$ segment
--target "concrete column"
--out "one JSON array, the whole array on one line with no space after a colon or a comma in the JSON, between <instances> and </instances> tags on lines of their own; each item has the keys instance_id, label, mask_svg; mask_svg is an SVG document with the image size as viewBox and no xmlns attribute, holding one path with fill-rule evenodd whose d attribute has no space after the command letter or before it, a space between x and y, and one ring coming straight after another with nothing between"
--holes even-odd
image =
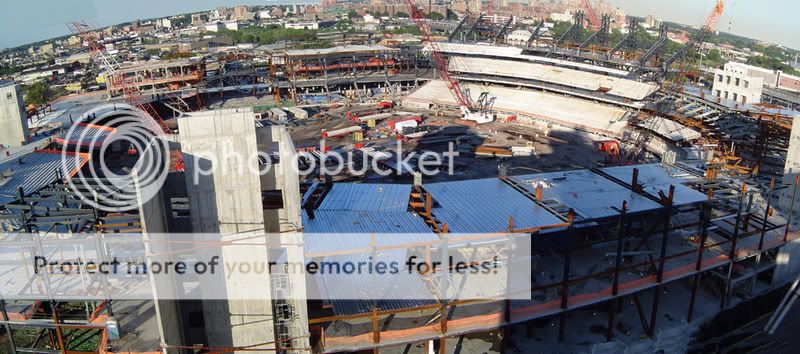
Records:
<instances>
[{"instance_id":1,"label":"concrete column","mask_svg":"<svg viewBox=\"0 0 800 354\"><path fill-rule=\"evenodd\" d=\"M782 182L784 185L793 186L795 176L800 175L800 124L793 124L789 139L789 144ZM781 212L783 216L787 214L791 205L791 201L793 192L793 187L782 189L779 196L777 207ZM796 199L793 214L795 220L800 213L800 204ZM800 199L800 193L798 193L798 199Z\"/></svg>"},{"instance_id":2,"label":"concrete column","mask_svg":"<svg viewBox=\"0 0 800 354\"><path fill-rule=\"evenodd\" d=\"M283 208L275 210L264 210L264 221L267 232L280 233L279 239L270 239L270 247L278 247L285 250L287 262L299 264L303 264L305 258L303 249L302 226L301 207L300 203L301 197L299 186L299 175L292 166L296 150L288 131L284 126L271 126L257 129L258 145L278 144L279 162L272 167L274 172L262 177L262 190L274 190L278 189L282 191ZM297 315L290 325L289 332L291 337L296 338L292 343L295 348L306 348L310 346L307 307L306 301L292 300L290 302ZM304 299L306 292L306 284L305 277L299 274L292 274L289 279L292 299ZM299 350L293 352L303 352Z\"/></svg>"},{"instance_id":3,"label":"concrete column","mask_svg":"<svg viewBox=\"0 0 800 354\"><path fill-rule=\"evenodd\" d=\"M204 241L234 241L247 238L247 247L222 247L220 263L233 261L240 262L262 262L268 258L268 241L265 235L260 179L256 160L250 158L257 152L253 109L232 109L192 113L178 120L185 166L185 173L195 237ZM203 301L203 305L206 333L210 346L227 347L239 347L274 341L274 325L269 274L218 274L217 278L202 278L200 282L202 289L227 292L228 299ZM261 295L258 300L236 300L244 292ZM262 353L274 352L274 345L259 346L272 349ZM200 169L213 173L200 173ZM207 256L199 253L198 257Z\"/></svg>"}]
</instances>

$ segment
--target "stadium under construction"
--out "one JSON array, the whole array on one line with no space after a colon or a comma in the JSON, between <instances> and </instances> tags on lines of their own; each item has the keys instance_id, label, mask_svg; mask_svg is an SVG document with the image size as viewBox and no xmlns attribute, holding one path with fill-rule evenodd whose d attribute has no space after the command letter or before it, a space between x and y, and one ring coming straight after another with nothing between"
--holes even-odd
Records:
<instances>
[{"instance_id":1,"label":"stadium under construction","mask_svg":"<svg viewBox=\"0 0 800 354\"><path fill-rule=\"evenodd\" d=\"M327 49L235 50L198 59L128 65L108 75L108 95L141 107L163 123L164 134L154 134L173 158L162 186L151 200L138 197L132 210L108 211L85 199L118 201L118 191L99 188L113 177L96 175L73 184L88 168L111 161L113 170L131 172L152 155L125 145L103 146L123 130L112 122L128 111L122 106L81 116L80 137L55 135L0 156L0 221L4 234L0 266L3 275L26 273L32 255L61 254L63 258L110 259L124 235L144 235L149 258L196 252L207 244L235 243L240 235L250 241L249 251L226 257L266 258L277 263L359 260L378 254L385 259L434 258L452 251L493 259L510 257L500 247L513 235L523 235L530 250L530 295L523 299L445 299L431 289L443 277L435 272L405 275L375 298L371 275L342 277L294 277L277 271L258 278L232 276L215 285L231 291L257 291L269 300L165 298L165 292L192 291L197 284L153 284L152 300L115 299L75 300L67 296L29 299L2 291L3 343L13 352L79 353L370 352L401 353L520 352L682 352L705 349L710 336L727 333L771 310L800 271L797 194L800 158L800 129L791 124L800 113L779 106L743 103L719 97L697 83L709 81L700 73L684 72L681 64L714 29L714 18L677 52L666 52L666 37L643 49L632 35L610 44L605 18L588 40L577 41L584 14L578 12L574 27L559 38L540 36L535 29L526 42L504 43L513 25L467 14L445 35L426 33L423 45L406 46L354 43ZM268 156L247 164L273 166L268 174L198 174L198 166L224 159L223 150L230 148L243 156ZM372 171L323 174L334 152L355 154L353 165L375 165L394 172L389 177ZM449 167L438 163L435 176L402 163L410 155L428 152L444 157L452 147L457 153ZM46 274L33 275L23 289L57 286L59 278ZM82 286L87 293L97 294L99 278L87 275ZM364 289L364 298L341 297L354 289ZM413 291L419 298L394 298L400 290ZM312 290L330 299L308 299ZM207 234L222 235L216 240L202 239ZM62 148L72 151L64 164ZM298 173L293 161L310 173ZM124 282L101 285L125 288Z\"/></svg>"}]
</instances>

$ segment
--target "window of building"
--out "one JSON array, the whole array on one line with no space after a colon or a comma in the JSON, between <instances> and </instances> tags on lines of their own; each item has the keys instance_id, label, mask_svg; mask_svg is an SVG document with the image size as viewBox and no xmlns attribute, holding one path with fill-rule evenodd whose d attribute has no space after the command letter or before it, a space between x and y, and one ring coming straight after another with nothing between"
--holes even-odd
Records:
<instances>
[{"instance_id":1,"label":"window of building","mask_svg":"<svg viewBox=\"0 0 800 354\"><path fill-rule=\"evenodd\" d=\"M731 76L727 76L727 84L730 84L731 82Z\"/></svg>"},{"instance_id":2,"label":"window of building","mask_svg":"<svg viewBox=\"0 0 800 354\"><path fill-rule=\"evenodd\" d=\"M747 104L747 98L746 96L742 96L742 104Z\"/></svg>"},{"instance_id":3,"label":"window of building","mask_svg":"<svg viewBox=\"0 0 800 354\"><path fill-rule=\"evenodd\" d=\"M722 74L718 74L718 82L723 82L723 76Z\"/></svg>"},{"instance_id":4,"label":"window of building","mask_svg":"<svg viewBox=\"0 0 800 354\"><path fill-rule=\"evenodd\" d=\"M749 88L749 81L745 80L744 81L744 88Z\"/></svg>"},{"instance_id":5,"label":"window of building","mask_svg":"<svg viewBox=\"0 0 800 354\"><path fill-rule=\"evenodd\" d=\"M727 99L729 98L729 93L730 92L726 91L724 93L724 98Z\"/></svg>"},{"instance_id":6,"label":"window of building","mask_svg":"<svg viewBox=\"0 0 800 354\"><path fill-rule=\"evenodd\" d=\"M735 86L739 86L740 84L740 80L741 79L737 78L735 80Z\"/></svg>"},{"instance_id":7,"label":"window of building","mask_svg":"<svg viewBox=\"0 0 800 354\"><path fill-rule=\"evenodd\" d=\"M715 96L720 97L721 97L721 92L720 90L716 90L716 92Z\"/></svg>"},{"instance_id":8,"label":"window of building","mask_svg":"<svg viewBox=\"0 0 800 354\"><path fill-rule=\"evenodd\" d=\"M12 93L7 93L6 96L7 99L12 99L13 97Z\"/></svg>"},{"instance_id":9,"label":"window of building","mask_svg":"<svg viewBox=\"0 0 800 354\"><path fill-rule=\"evenodd\" d=\"M733 93L733 99L734 101L738 101L738 95L737 93Z\"/></svg>"}]
</instances>

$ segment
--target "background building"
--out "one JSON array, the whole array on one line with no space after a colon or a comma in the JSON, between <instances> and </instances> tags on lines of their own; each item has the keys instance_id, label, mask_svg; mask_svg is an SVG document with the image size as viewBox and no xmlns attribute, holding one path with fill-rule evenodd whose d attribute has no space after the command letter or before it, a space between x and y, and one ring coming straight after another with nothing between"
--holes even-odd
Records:
<instances>
[{"instance_id":1,"label":"background building","mask_svg":"<svg viewBox=\"0 0 800 354\"><path fill-rule=\"evenodd\" d=\"M714 95L723 99L736 101L743 104L760 102L764 83L764 78L760 76L751 75L746 65L731 62L726 64L724 69L716 69L713 87Z\"/></svg>"}]
</instances>

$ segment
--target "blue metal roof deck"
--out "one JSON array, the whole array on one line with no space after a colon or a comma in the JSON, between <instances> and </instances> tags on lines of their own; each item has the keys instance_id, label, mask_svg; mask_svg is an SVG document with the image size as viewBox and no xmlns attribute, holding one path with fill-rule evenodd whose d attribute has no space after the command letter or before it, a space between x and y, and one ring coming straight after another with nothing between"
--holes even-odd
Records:
<instances>
[{"instance_id":1,"label":"blue metal roof deck","mask_svg":"<svg viewBox=\"0 0 800 354\"><path fill-rule=\"evenodd\" d=\"M396 184L364 184L338 183L334 184L318 208L320 210L342 210L365 211L406 211L409 205L409 201L412 185Z\"/></svg>"},{"instance_id":2,"label":"blue metal roof deck","mask_svg":"<svg viewBox=\"0 0 800 354\"><path fill-rule=\"evenodd\" d=\"M372 244L373 234L377 246L388 246L433 241L440 239L425 223L422 217L409 212L363 211L332 211L316 210L314 219L310 219L307 213L303 212L304 238L304 247L306 254L312 256L316 253L333 252L367 248Z\"/></svg>"},{"instance_id":3,"label":"blue metal roof deck","mask_svg":"<svg viewBox=\"0 0 800 354\"><path fill-rule=\"evenodd\" d=\"M696 178L690 174L685 170L678 167L659 164L645 164L643 165L625 166L609 167L601 169L601 171L623 182L629 186L632 180L634 167L639 170L639 174L637 183L643 186L643 191L657 198L659 197L658 191L668 195L670 185L675 185L675 193L673 202L676 206L692 204L709 200L707 195L684 185Z\"/></svg>"},{"instance_id":4,"label":"blue metal roof deck","mask_svg":"<svg viewBox=\"0 0 800 354\"><path fill-rule=\"evenodd\" d=\"M305 252L312 255L317 253L343 251L370 247L374 235L377 246L387 246L438 240L438 236L428 227L423 218L408 210L412 186L407 184L370 184L338 183L333 185L313 214L313 220L305 210L303 214Z\"/></svg>"},{"instance_id":5,"label":"blue metal roof deck","mask_svg":"<svg viewBox=\"0 0 800 354\"><path fill-rule=\"evenodd\" d=\"M79 146L91 148L100 148L105 142L110 137L117 131L113 128L83 123L78 123L61 137L56 138L55 141L60 144L74 146Z\"/></svg>"},{"instance_id":6,"label":"blue metal roof deck","mask_svg":"<svg viewBox=\"0 0 800 354\"><path fill-rule=\"evenodd\" d=\"M371 312L373 303L381 310L391 310L417 307L432 303L436 300L419 275L401 270L395 274L387 273L381 274L358 273L346 274L341 272L329 274L316 273L315 278L321 297L332 304L334 315L347 315ZM406 261L406 250L392 250L379 252L374 259L370 259L370 254L325 257L323 261L343 266L347 261L356 264L360 262L381 262L389 265L393 262L401 269Z\"/></svg>"},{"instance_id":7,"label":"blue metal roof deck","mask_svg":"<svg viewBox=\"0 0 800 354\"><path fill-rule=\"evenodd\" d=\"M0 163L0 206L18 200L18 188L22 187L25 194L28 195L58 180L56 171L60 171L62 178L71 175L91 158L88 154L73 154L64 156L65 160L62 167L62 155L60 151L37 151L17 158Z\"/></svg>"},{"instance_id":8,"label":"blue metal roof deck","mask_svg":"<svg viewBox=\"0 0 800 354\"><path fill-rule=\"evenodd\" d=\"M561 219L522 194L498 178L469 180L435 183L424 185L425 189L430 192L433 199L439 205L434 205L433 212L437 219L443 223L447 224L451 233L487 233L504 232L508 230L509 222L509 217L513 217L515 229L522 229L545 226L563 223Z\"/></svg>"},{"instance_id":9,"label":"blue metal roof deck","mask_svg":"<svg viewBox=\"0 0 800 354\"><path fill-rule=\"evenodd\" d=\"M571 171L525 175L508 177L535 195L536 186L542 186L542 200L552 199L573 209L579 216L585 219L599 219L619 215L619 209L622 205L623 201L627 201L630 212L638 212L657 209L661 207L658 203L635 193L629 189L600 175L588 170Z\"/></svg>"}]
</instances>

